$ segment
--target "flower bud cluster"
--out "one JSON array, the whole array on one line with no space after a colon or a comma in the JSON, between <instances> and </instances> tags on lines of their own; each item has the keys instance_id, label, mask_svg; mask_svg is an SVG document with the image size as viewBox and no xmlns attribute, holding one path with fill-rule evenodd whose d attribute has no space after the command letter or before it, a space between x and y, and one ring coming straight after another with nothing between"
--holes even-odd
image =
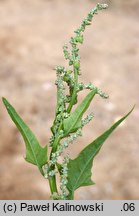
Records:
<instances>
[{"instance_id":1,"label":"flower bud cluster","mask_svg":"<svg viewBox=\"0 0 139 216\"><path fill-rule=\"evenodd\" d=\"M94 84L88 83L88 84L78 83L77 88L77 92L78 92L85 89L94 90L96 90L96 87L92 85Z\"/></svg>"},{"instance_id":2,"label":"flower bud cluster","mask_svg":"<svg viewBox=\"0 0 139 216\"><path fill-rule=\"evenodd\" d=\"M63 47L63 50L64 56L66 60L70 60L71 57L70 54L68 50L68 47L66 43Z\"/></svg>"},{"instance_id":3,"label":"flower bud cluster","mask_svg":"<svg viewBox=\"0 0 139 216\"><path fill-rule=\"evenodd\" d=\"M68 50L68 46L67 45L63 47L63 50L66 61L68 58L69 62L69 65L73 65L75 69L75 64L77 67L78 73L79 75L80 67L80 58L79 53L78 55L79 49L78 50L77 45L78 43L82 44L83 42L83 34L82 34L85 30L86 26L90 25L92 21L92 19L95 13L96 15L98 11L99 10L106 9L107 7L107 5L105 4L97 4L95 8L93 8L87 16L82 22L80 27L76 30L74 32L76 33L75 37L71 37L70 43L72 47L71 54L70 54Z\"/></svg>"},{"instance_id":4,"label":"flower bud cluster","mask_svg":"<svg viewBox=\"0 0 139 216\"><path fill-rule=\"evenodd\" d=\"M63 145L64 148L67 148L68 147L70 143L72 143L80 136L82 136L81 129L79 129L75 132L77 133L72 134L64 141L62 145Z\"/></svg>"},{"instance_id":5,"label":"flower bud cluster","mask_svg":"<svg viewBox=\"0 0 139 216\"><path fill-rule=\"evenodd\" d=\"M69 158L67 155L64 159L64 160L61 166L61 174L60 183L61 195L60 195L62 200L63 198L64 200L68 198L67 197L69 193L67 187L68 179L67 181L68 175L68 168Z\"/></svg>"},{"instance_id":6,"label":"flower bud cluster","mask_svg":"<svg viewBox=\"0 0 139 216\"><path fill-rule=\"evenodd\" d=\"M47 164L43 166L44 176L46 178L47 178L51 177L57 173L57 170L56 169L51 171L50 172L50 168L51 166L56 164L58 160L58 158L69 145L70 143L74 143L72 142L74 141L80 136L82 136L81 129L81 128L77 130L76 133L70 135L63 143L58 145L57 150L57 151L51 154L51 159ZM62 136L63 136L63 130L60 130L59 135ZM53 171L55 172L52 172Z\"/></svg>"},{"instance_id":7,"label":"flower bud cluster","mask_svg":"<svg viewBox=\"0 0 139 216\"><path fill-rule=\"evenodd\" d=\"M58 102L57 107L57 113L62 112L64 109L64 97L65 99L64 92L64 88L65 90L63 83L63 78L59 75L58 74L57 79L55 84L57 85L58 95L58 99L57 104Z\"/></svg>"},{"instance_id":8,"label":"flower bud cluster","mask_svg":"<svg viewBox=\"0 0 139 216\"><path fill-rule=\"evenodd\" d=\"M60 195L56 192L54 192L51 196L52 199L55 200L60 200L61 199Z\"/></svg>"},{"instance_id":9,"label":"flower bud cluster","mask_svg":"<svg viewBox=\"0 0 139 216\"><path fill-rule=\"evenodd\" d=\"M98 3L95 8L94 8L89 12L91 13L88 13L87 17L83 20L80 27L76 30L75 31L76 34L79 35L83 32L85 31L86 26L90 25L92 21L93 16L96 14L97 14L98 11L104 9L105 9L109 6L106 4L100 4Z\"/></svg>"},{"instance_id":10,"label":"flower bud cluster","mask_svg":"<svg viewBox=\"0 0 139 216\"><path fill-rule=\"evenodd\" d=\"M103 92L101 89L97 88L97 94L99 94L102 98L106 99L109 98L109 95Z\"/></svg>"},{"instance_id":11,"label":"flower bud cluster","mask_svg":"<svg viewBox=\"0 0 139 216\"><path fill-rule=\"evenodd\" d=\"M58 158L69 145L70 144L74 142L72 141L74 141L80 136L82 136L81 129L78 129L76 132L76 133L69 135L69 136L63 143L58 145L57 151L54 153L52 153L51 158L52 159L48 162L51 164L55 164L57 162Z\"/></svg>"},{"instance_id":12,"label":"flower bud cluster","mask_svg":"<svg viewBox=\"0 0 139 216\"><path fill-rule=\"evenodd\" d=\"M107 9L108 7L108 5L106 4L102 4L98 3L96 7L97 7L98 10Z\"/></svg>"},{"instance_id":13,"label":"flower bud cluster","mask_svg":"<svg viewBox=\"0 0 139 216\"><path fill-rule=\"evenodd\" d=\"M65 67L61 66L56 66L55 68L57 75L61 74L65 74L66 72L66 71Z\"/></svg>"},{"instance_id":14,"label":"flower bud cluster","mask_svg":"<svg viewBox=\"0 0 139 216\"><path fill-rule=\"evenodd\" d=\"M93 118L94 117L93 113L91 113L85 117L82 121L82 127L89 123Z\"/></svg>"},{"instance_id":15,"label":"flower bud cluster","mask_svg":"<svg viewBox=\"0 0 139 216\"><path fill-rule=\"evenodd\" d=\"M107 99L109 96L105 93L101 91L103 90L101 90L93 85L94 84L88 83L89 84L78 83L77 88L77 92L81 91L85 89L93 90L97 90L97 94L101 96L103 98Z\"/></svg>"},{"instance_id":16,"label":"flower bud cluster","mask_svg":"<svg viewBox=\"0 0 139 216\"><path fill-rule=\"evenodd\" d=\"M69 61L69 66L72 66L72 64L75 69L75 66L78 71L80 68L80 58L79 53L78 55L79 49L77 47L77 43L80 43L78 39L77 41L77 36L75 37L71 37L70 43L72 47L71 53L68 52L68 46L64 46L63 49L64 54L65 58L65 59Z\"/></svg>"},{"instance_id":17,"label":"flower bud cluster","mask_svg":"<svg viewBox=\"0 0 139 216\"><path fill-rule=\"evenodd\" d=\"M68 169L69 157L68 154L65 158L64 156L64 160L61 166L61 172L60 170L61 174L60 183L60 187L61 193L59 193L59 194L55 192L55 193L52 194L52 198L54 199L61 200L66 200L69 193L68 188L67 190L67 186L68 180L67 181L68 175Z\"/></svg>"},{"instance_id":18,"label":"flower bud cluster","mask_svg":"<svg viewBox=\"0 0 139 216\"><path fill-rule=\"evenodd\" d=\"M58 92L62 92L60 93L64 92L64 82L66 82L69 87L70 95L65 96L61 94L61 98L60 96L59 101L61 100L62 101L65 103L69 103L70 102L70 98L72 98L69 96L72 95L72 91L74 87L74 81L72 73L74 71L70 70L66 70L66 68L62 66L57 66L55 69L57 74L57 78L56 83L58 90ZM64 50L64 54L66 59L70 58L69 55L68 50L67 52L67 48L66 44L63 48Z\"/></svg>"},{"instance_id":19,"label":"flower bud cluster","mask_svg":"<svg viewBox=\"0 0 139 216\"><path fill-rule=\"evenodd\" d=\"M54 170L50 170L50 165L49 164L45 164L42 168L43 169L44 177L45 178L47 179L51 177L55 176L58 171L56 168Z\"/></svg>"},{"instance_id":20,"label":"flower bud cluster","mask_svg":"<svg viewBox=\"0 0 139 216\"><path fill-rule=\"evenodd\" d=\"M63 81L63 74L67 73L66 72L66 71L65 67L59 66L58 65L55 69L57 74L57 79L55 83L57 86L57 100L56 115L53 125L51 129L53 133L52 137L50 139L50 145L51 147L54 141L55 137L55 135L56 135L60 124L63 118L63 112L65 112L65 98L64 91L65 89Z\"/></svg>"}]
</instances>

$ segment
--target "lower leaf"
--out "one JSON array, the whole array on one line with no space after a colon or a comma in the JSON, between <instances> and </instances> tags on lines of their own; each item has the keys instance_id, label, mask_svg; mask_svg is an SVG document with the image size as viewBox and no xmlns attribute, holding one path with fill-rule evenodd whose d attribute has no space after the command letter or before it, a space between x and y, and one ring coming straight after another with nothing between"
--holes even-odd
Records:
<instances>
[{"instance_id":1,"label":"lower leaf","mask_svg":"<svg viewBox=\"0 0 139 216\"><path fill-rule=\"evenodd\" d=\"M42 167L47 161L47 147L46 145L43 149L40 145L37 139L31 130L25 123L17 113L16 111L8 101L4 98L3 97L3 102L10 116L15 124L19 130L25 142L26 148L26 155L25 160L28 162L38 166L39 169L42 175L43 175Z\"/></svg>"},{"instance_id":2,"label":"lower leaf","mask_svg":"<svg viewBox=\"0 0 139 216\"><path fill-rule=\"evenodd\" d=\"M86 186L93 185L94 183L91 179L92 174L91 171L94 157L97 155L106 139L110 136L110 135L118 126L121 122L125 120L129 114L133 111L134 107L133 107L131 111L115 123L114 123L112 127L111 127L95 140L85 148L81 151L77 158L73 159L75 160L70 160L68 164L68 182L67 187L70 193L68 198L70 199L73 197L74 193L75 190L82 186Z\"/></svg>"}]
</instances>

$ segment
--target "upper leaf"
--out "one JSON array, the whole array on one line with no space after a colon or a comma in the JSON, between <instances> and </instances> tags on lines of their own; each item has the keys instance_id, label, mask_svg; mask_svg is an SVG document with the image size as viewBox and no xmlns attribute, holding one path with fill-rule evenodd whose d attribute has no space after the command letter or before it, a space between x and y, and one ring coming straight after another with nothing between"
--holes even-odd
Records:
<instances>
[{"instance_id":1,"label":"upper leaf","mask_svg":"<svg viewBox=\"0 0 139 216\"><path fill-rule=\"evenodd\" d=\"M75 160L70 160L68 166L68 182L67 187L70 193L69 198L70 199L73 195L75 190L80 187L82 186L86 186L94 184L92 180L91 179L91 174L92 176L91 170L93 162L94 157L97 155L102 146L104 142L119 124L131 113L134 108L134 106L131 111L119 120L111 127L95 140L85 148L81 151L77 158L73 159Z\"/></svg>"},{"instance_id":2,"label":"upper leaf","mask_svg":"<svg viewBox=\"0 0 139 216\"><path fill-rule=\"evenodd\" d=\"M10 103L4 98L3 97L3 102L10 116L15 124L19 130L25 142L26 148L26 155L25 160L28 162L38 166L39 169L43 176L42 166L47 163L47 147L46 145L43 149L40 145L38 141L33 133L30 129L24 122L21 118L17 113Z\"/></svg>"},{"instance_id":3,"label":"upper leaf","mask_svg":"<svg viewBox=\"0 0 139 216\"><path fill-rule=\"evenodd\" d=\"M64 123L63 121L65 135L68 135L70 133L75 132L81 127L81 123L82 117L85 112L89 106L93 98L97 92L95 91L97 90L92 90L84 99L78 106L73 113L72 112L68 118L64 120Z\"/></svg>"}]
</instances>

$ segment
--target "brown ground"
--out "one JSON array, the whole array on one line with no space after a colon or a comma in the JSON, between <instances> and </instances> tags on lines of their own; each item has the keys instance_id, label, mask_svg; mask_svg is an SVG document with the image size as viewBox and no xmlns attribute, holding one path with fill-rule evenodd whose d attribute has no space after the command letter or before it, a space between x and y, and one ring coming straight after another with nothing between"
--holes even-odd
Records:
<instances>
[{"instance_id":1,"label":"brown ground","mask_svg":"<svg viewBox=\"0 0 139 216\"><path fill-rule=\"evenodd\" d=\"M139 199L139 140L138 131L139 109L138 105L139 77L139 28L138 24L139 18L139 4L138 0L126 1L112 0L109 10L100 13L100 15L95 17L93 24L87 31L85 35L85 44L81 47L82 65L82 76L81 80L87 83L92 80L94 84L100 87L110 95L110 99L106 101L98 97L95 98L92 108L95 114L94 122L84 129L84 136L75 144L69 150L70 154L74 157L82 148L112 124L115 119L122 115L130 109L132 105L136 103L136 107L133 113L119 129L118 128L104 146L101 152L95 160L93 170L93 179L97 185L90 187L85 187L78 190L75 199ZM0 0L0 96L5 96L16 108L38 137L42 144L48 143L50 135L49 128L53 120L54 114L56 94L55 81L55 72L53 69L55 65L64 63L62 51L61 47L68 39L72 34L74 29L79 25L81 20L93 6L95 1L69 0L62 1L58 0ZM49 199L49 188L47 183L40 175L37 169L24 161L23 154L25 150L22 139L8 116L4 107L0 101L0 199Z\"/></svg>"}]
</instances>

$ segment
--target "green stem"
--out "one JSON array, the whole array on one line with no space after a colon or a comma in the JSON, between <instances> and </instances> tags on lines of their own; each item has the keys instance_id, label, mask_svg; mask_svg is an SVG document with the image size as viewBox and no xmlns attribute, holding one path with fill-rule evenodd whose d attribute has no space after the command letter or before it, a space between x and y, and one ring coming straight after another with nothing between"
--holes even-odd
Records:
<instances>
[{"instance_id":1,"label":"green stem","mask_svg":"<svg viewBox=\"0 0 139 216\"><path fill-rule=\"evenodd\" d=\"M57 147L60 141L61 137L59 135L59 130L60 132L62 125L62 121L60 125L59 124L59 128L57 134L57 135L53 144L52 149L50 155L50 161L51 159L52 153L55 153L57 149ZM56 176L51 176L53 177L49 178L49 184L51 192L51 194L56 193L58 192L57 187L56 180ZM55 165L53 165L50 167L50 171L55 169Z\"/></svg>"},{"instance_id":2,"label":"green stem","mask_svg":"<svg viewBox=\"0 0 139 216\"><path fill-rule=\"evenodd\" d=\"M75 99L77 94L77 90L78 78L78 70L74 68L74 87L72 96L71 100L67 109L67 111L69 114L74 104Z\"/></svg>"},{"instance_id":3,"label":"green stem","mask_svg":"<svg viewBox=\"0 0 139 216\"><path fill-rule=\"evenodd\" d=\"M55 191L57 193L58 192L56 182L56 177L54 176L50 178L49 179L49 184L51 193L52 195Z\"/></svg>"},{"instance_id":4,"label":"green stem","mask_svg":"<svg viewBox=\"0 0 139 216\"><path fill-rule=\"evenodd\" d=\"M59 143L61 138L59 134L60 131L62 127L62 122L61 122L58 129L57 134L54 141L52 148L52 150L50 156L50 160L51 158L52 153L55 153L57 149L57 147Z\"/></svg>"}]
</instances>

